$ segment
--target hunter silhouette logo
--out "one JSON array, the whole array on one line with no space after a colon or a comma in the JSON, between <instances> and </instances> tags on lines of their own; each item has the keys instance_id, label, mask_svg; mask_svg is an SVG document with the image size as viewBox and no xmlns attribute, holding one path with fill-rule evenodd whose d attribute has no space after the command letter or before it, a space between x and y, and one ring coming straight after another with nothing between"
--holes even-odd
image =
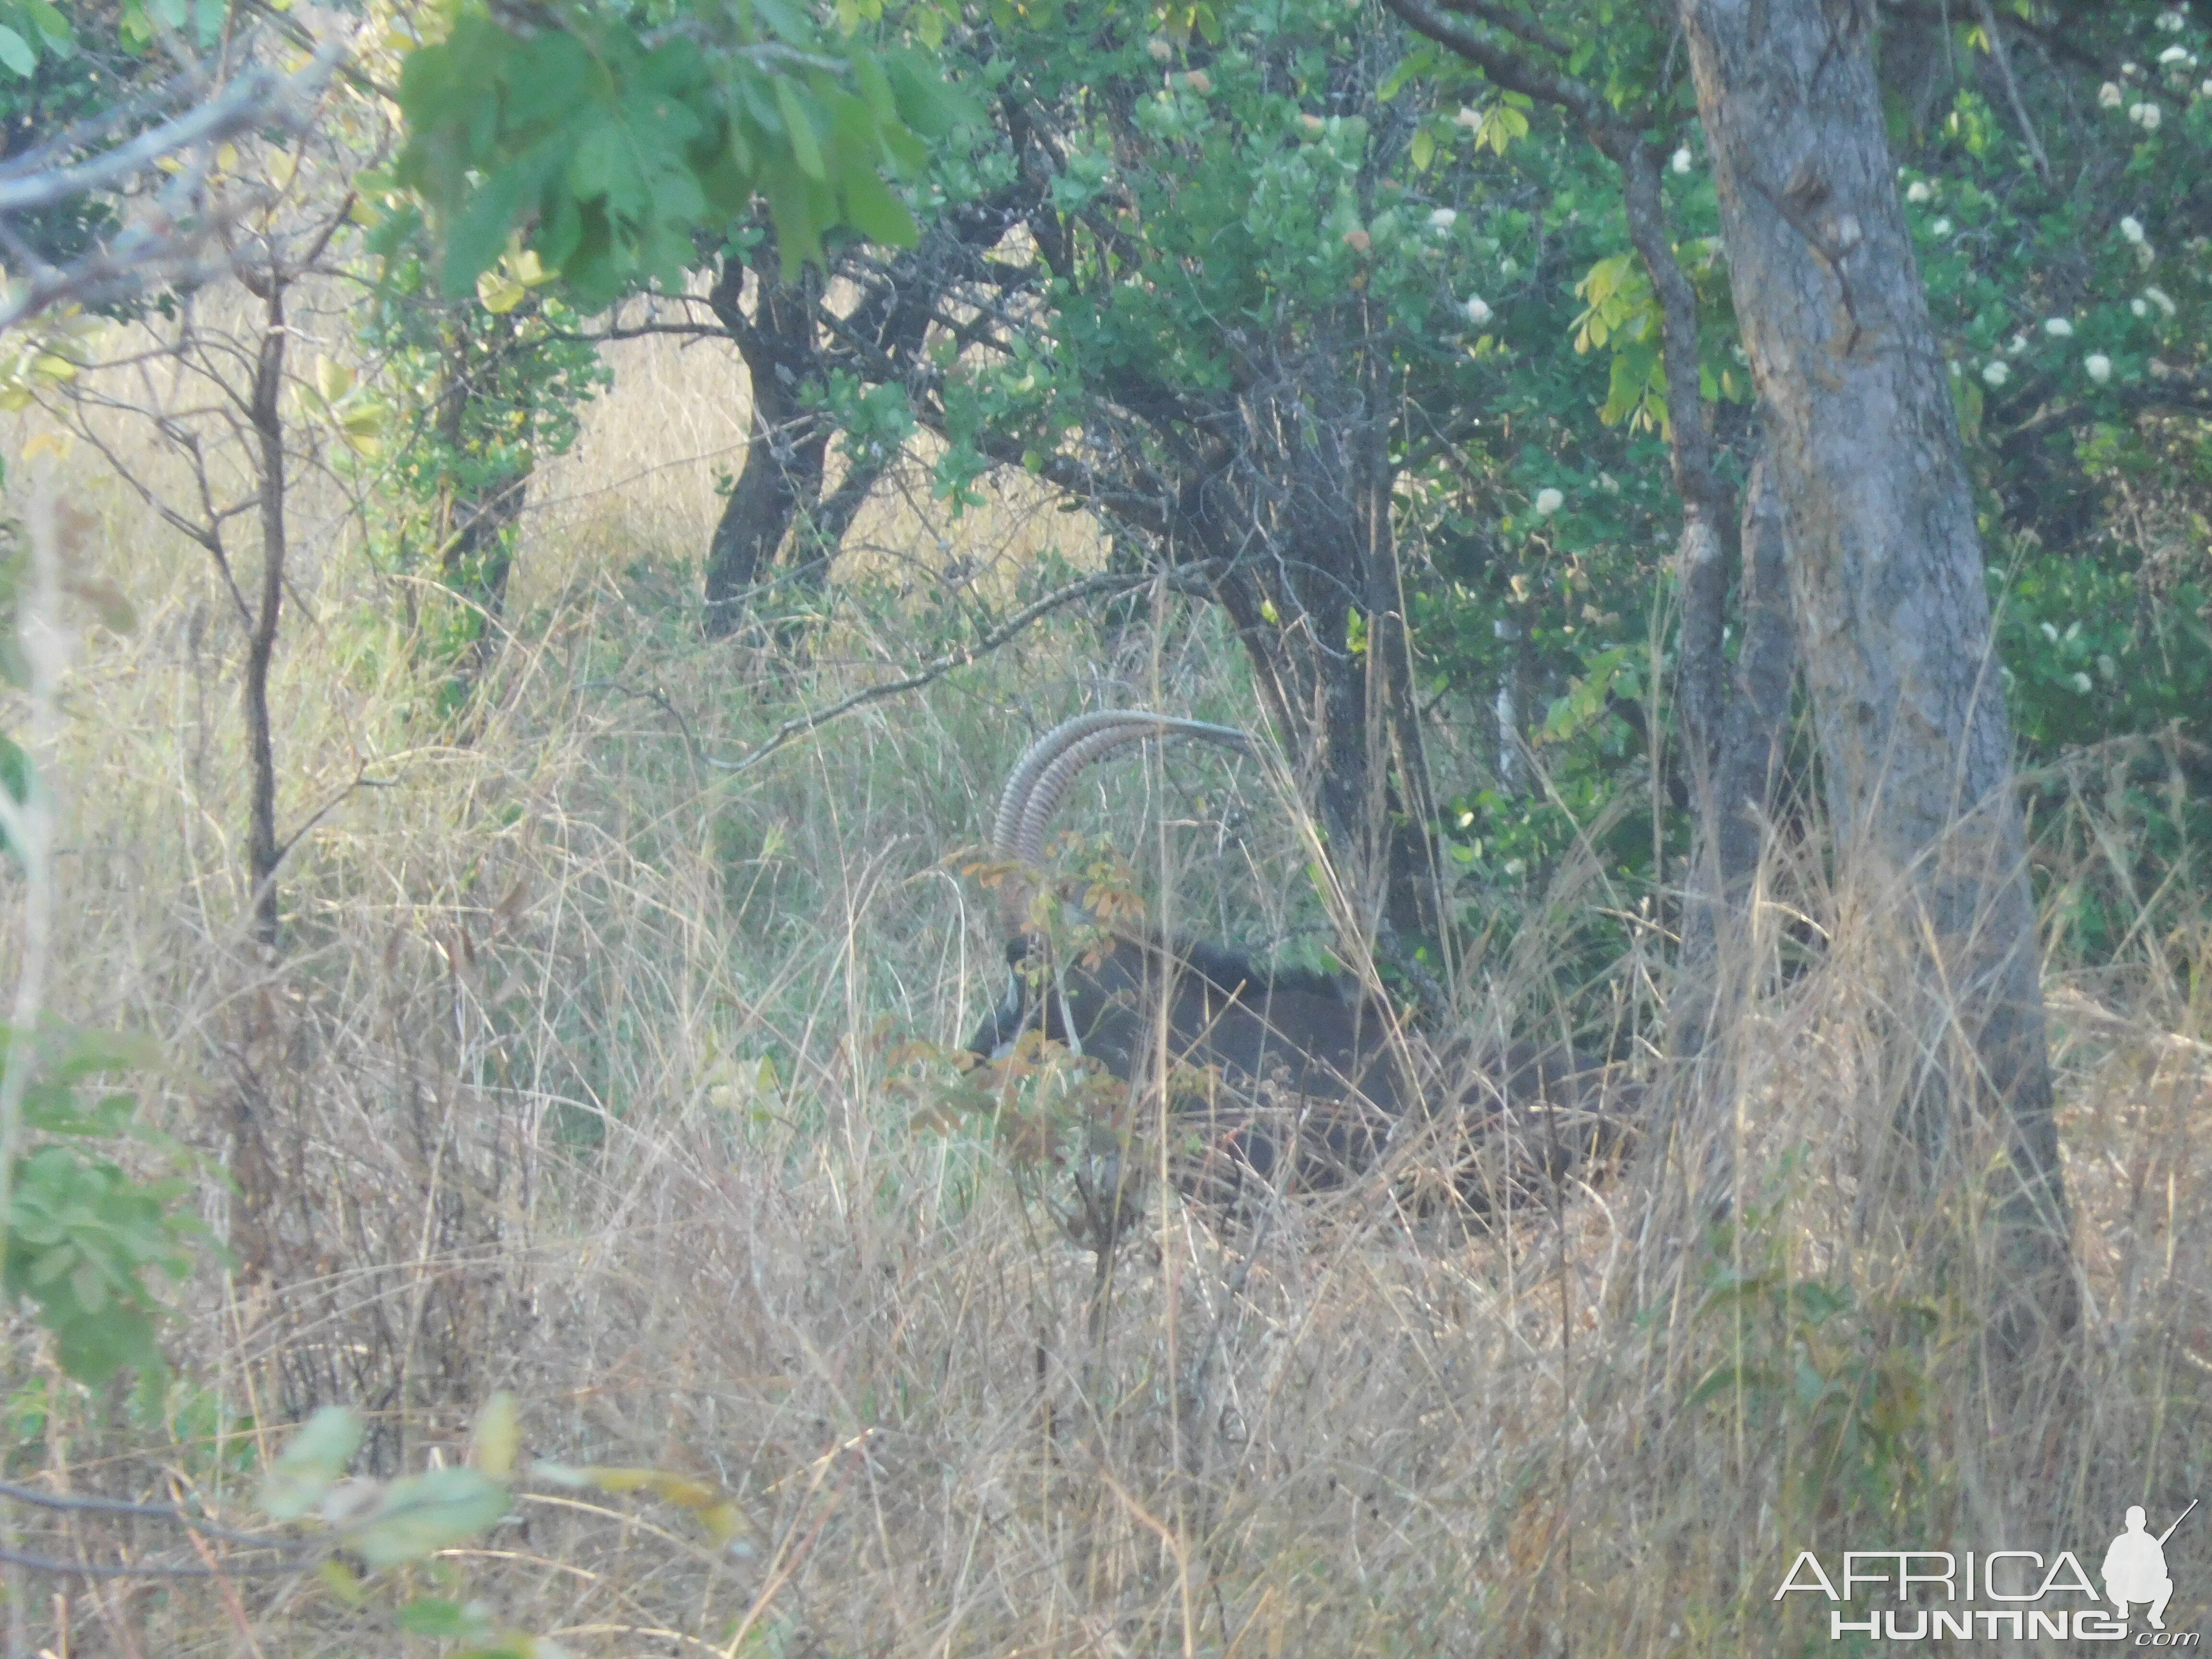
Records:
<instances>
[{"instance_id":1,"label":"hunter silhouette logo","mask_svg":"<svg viewBox=\"0 0 2212 1659\"><path fill-rule=\"evenodd\" d=\"M2130 1617L2130 1603L2148 1604L2148 1622L2154 1631L2164 1631L2163 1614L2174 1590L2164 1555L2164 1543L2197 1504L2194 1498L2181 1516L2154 1539L2147 1533L2146 1510L2141 1506L2130 1506L2124 1516L2125 1530L2111 1541L2100 1571L2109 1599L2124 1621Z\"/></svg>"}]
</instances>

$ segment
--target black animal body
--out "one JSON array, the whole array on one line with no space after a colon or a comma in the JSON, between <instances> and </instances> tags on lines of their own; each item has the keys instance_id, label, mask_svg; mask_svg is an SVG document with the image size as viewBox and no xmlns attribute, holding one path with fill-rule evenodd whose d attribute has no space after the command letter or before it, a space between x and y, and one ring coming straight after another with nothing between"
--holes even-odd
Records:
<instances>
[{"instance_id":1,"label":"black animal body","mask_svg":"<svg viewBox=\"0 0 2212 1659\"><path fill-rule=\"evenodd\" d=\"M1139 929L1084 927L1081 945L1057 952L1030 921L1032 882L1049 818L1081 769L1116 748L1152 737L1183 734L1242 749L1250 742L1242 732L1134 710L1080 716L1045 734L1018 763L1000 804L995 838L998 854L1017 871L1000 888L1010 970L1006 994L966 1044L980 1057L1004 1056L1026 1031L1036 1030L1126 1081L1163 1085L1179 1182L1193 1194L1226 1203L1258 1190L1319 1190L1377 1164L1395 1138L1415 1132L1428 1135L1451 1185L1467 1206L1483 1214L1553 1184L1593 1151L1611 1144L1633 1107L1633 1086L1605 1064L1567 1049L1514 1044L1480 1053L1470 1044L1441 1055L1405 1028L1384 1000L1350 979L1303 970L1269 970L1244 955L1208 942L1170 940Z\"/></svg>"}]
</instances>

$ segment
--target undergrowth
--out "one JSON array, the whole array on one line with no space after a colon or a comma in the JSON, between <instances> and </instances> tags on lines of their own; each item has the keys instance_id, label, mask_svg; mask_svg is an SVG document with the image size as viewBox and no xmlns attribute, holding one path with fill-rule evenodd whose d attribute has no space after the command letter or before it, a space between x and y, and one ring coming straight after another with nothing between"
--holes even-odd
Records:
<instances>
[{"instance_id":1,"label":"undergrowth","mask_svg":"<svg viewBox=\"0 0 2212 1659\"><path fill-rule=\"evenodd\" d=\"M2094 963L2057 928L2048 974L2086 1327L2000 1398L1978 1347L1973 1182L1887 1203L1833 1150L1893 1125L1860 1039L1869 981L1783 951L1838 914L1811 848L1769 871L1774 919L1731 1049L1733 1115L1652 1142L1634 1170L1488 1232L1449 1224L1378 1180L1234 1225L1158 1197L1092 1319L1093 1269L1032 1184L1011 1180L988 1123L925 1122L897 1074L913 1043L957 1044L1004 985L989 896L966 878L1006 771L1029 738L1079 707L1141 703L1249 725L1249 700L1225 641L1173 606L1095 627L1067 617L915 693L864 706L746 767L777 728L957 639L964 574L884 553L944 536L1025 561L1034 520L1020 501L960 528L889 519L808 649L697 640L679 538L598 490L535 522L517 571L512 637L462 710L333 517L283 670L285 948L251 948L235 842L242 789L225 613L188 561L124 557L151 532L88 472L63 472L142 618L131 635L90 635L70 677L53 771L66 807L54 1007L84 1025L150 1036L165 1061L141 1079L149 1124L201 1161L200 1217L222 1243L180 1290L160 1401L70 1383L20 1319L0 1376L0 1452L12 1481L242 1512L291 1425L335 1403L363 1413L360 1473L383 1479L452 1463L495 1390L518 1398L523 1457L509 1518L405 1574L454 1615L404 1628L317 1577L8 1581L25 1651L276 1655L456 1651L483 1630L526 1632L573 1654L1724 1654L1828 1650L1825 1618L1772 1596L1798 1550L2098 1547L2135 1501L2169 1516L2205 1485L2212 1233L2203 1147L2212 1127L2212 917L2170 886L2141 895L2093 857L2132 798L2070 774L2051 903L2096 917ZM1296 817L1254 767L1176 751L1095 775L1066 822L1127 852L1158 917L1301 961L1330 933ZM1611 1018L1646 1069L1665 1013L1658 920L1567 859L1544 906L1456 967L1457 1020L1506 1032ZM9 1509L9 1546L80 1560L203 1561L155 1519ZM1607 903L1620 954L1598 1002L1563 1012L1553 997L1553 912ZM1732 1226L1638 1195L1724 1149L1741 1206ZM658 1471L625 1494L557 1478L584 1464ZM2197 1617L2212 1571L2177 1572L2176 1628Z\"/></svg>"}]
</instances>

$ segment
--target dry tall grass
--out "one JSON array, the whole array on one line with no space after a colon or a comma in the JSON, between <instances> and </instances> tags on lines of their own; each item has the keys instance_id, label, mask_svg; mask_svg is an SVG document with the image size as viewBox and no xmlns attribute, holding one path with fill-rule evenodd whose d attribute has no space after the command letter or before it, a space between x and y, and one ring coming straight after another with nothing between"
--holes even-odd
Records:
<instances>
[{"instance_id":1,"label":"dry tall grass","mask_svg":"<svg viewBox=\"0 0 2212 1659\"><path fill-rule=\"evenodd\" d=\"M320 811L285 870L286 955L248 951L237 850L243 792L228 642L203 571L78 462L58 475L142 605L137 634L85 641L50 765L67 798L58 1011L156 1032L176 1066L156 1095L161 1120L230 1174L204 1202L236 1265L191 1285L173 1343L179 1375L160 1422L63 1383L21 1323L6 1350L9 1476L86 1492L191 1494L240 1517L285 1424L332 1399L368 1409L379 1471L453 1458L484 1395L514 1389L537 1456L684 1471L735 1497L746 1525L723 1549L680 1507L532 1486L513 1521L437 1566L506 1621L580 1655L1731 1654L1828 1648L1820 1613L1771 1594L1799 1548L2100 1548L2131 1501L2169 1516L2205 1485L2212 1219L2201 1146L2212 1127L2212 925L2144 942L2133 971L2050 975L2087 1320L2020 1399L1984 1388L1974 1327L1975 1183L1889 1203L1854 1177L1892 1110L1863 1042L1872 980L1836 963L1784 975L1787 926L1827 927L1841 908L1805 865L1776 860L1753 987L1728 1050L1738 1087L1726 1148L1753 1224L1703 1237L1619 1180L1471 1237L1371 1182L1227 1229L1170 1200L1116 1267L1100 1339L1088 1334L1091 1264L1018 1194L983 1136L919 1133L894 1061L904 1039L956 1040L999 987L998 941L957 866L1021 743L1087 696L1247 718L1220 641L1172 614L1109 642L1071 623L910 697L861 709L743 775L720 769L783 720L874 677L994 558L1024 559L1054 526L1026 501L953 527L917 498L876 535L910 550L942 538L970 567L885 562L806 666L695 637L687 573L735 425L627 432L613 410L545 484L517 574L515 629L465 738L441 723L411 641L334 531L283 651L278 736L289 831ZM1256 779L1194 755L1109 776L1071 818L1150 854L1164 819L1182 915L1249 939L1318 927L1296 830ZM436 1650L304 1581L53 1582L12 1579L29 1651L167 1655ZM17 1518L17 1541L76 1558L180 1547L153 1523ZM1465 1019L1526 1023L1513 995L1542 933L1466 970ZM2202 1620L2212 1588L2212 1528L2175 1538L2175 1629ZM713 404L669 389L726 371L695 356L632 378L679 421ZM647 455L709 458L635 478Z\"/></svg>"}]
</instances>

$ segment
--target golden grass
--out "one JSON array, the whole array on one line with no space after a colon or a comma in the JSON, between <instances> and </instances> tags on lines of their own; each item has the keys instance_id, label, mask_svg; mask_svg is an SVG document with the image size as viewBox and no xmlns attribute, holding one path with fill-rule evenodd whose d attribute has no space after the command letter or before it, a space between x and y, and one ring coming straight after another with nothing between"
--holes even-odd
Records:
<instances>
[{"instance_id":1,"label":"golden grass","mask_svg":"<svg viewBox=\"0 0 2212 1659\"><path fill-rule=\"evenodd\" d=\"M322 811L284 871L288 951L272 963L246 948L234 643L202 562L73 457L56 487L91 512L143 614L135 635L88 637L64 698L61 1013L155 1032L173 1060L155 1115L231 1176L202 1201L238 1262L189 1286L172 1343L179 1376L160 1424L62 1382L19 1322L7 1359L9 1474L94 1491L192 1492L239 1519L285 1424L333 1399L374 1414L370 1467L386 1473L456 1456L477 1402L514 1389L535 1456L683 1470L732 1495L745 1524L725 1549L679 1507L532 1485L513 1521L427 1571L574 1655L1668 1655L1826 1650L1815 1615L1770 1600L1798 1547L2100 1548L2124 1504L2201 1489L2212 1338L2207 935L2163 945L2155 971L2050 977L2087 1318L2081 1344L2041 1362L2049 1388L1995 1412L1976 1382L1972 1182L1900 1214L1857 1193L1843 1120L1878 1126L1864 983L1839 970L1763 979L1735 1034L1740 1189L1765 1219L1716 1251L1619 1181L1474 1237L1370 1183L1231 1230L1168 1202L1117 1264L1101 1340L1087 1334L1092 1264L1018 1194L982 1136L921 1133L891 1073L902 1040L957 1041L1000 978L985 899L957 872L1020 744L1088 695L1249 720L1217 637L1176 611L1115 642L1069 621L915 696L859 711L742 777L720 770L783 719L927 653L912 636L951 591L932 550L1018 568L1047 535L1079 564L1096 546L1019 495L955 526L918 490L861 532L886 545L809 665L696 638L688 574L742 421L725 360L639 347L573 457L546 471L516 575L515 629L465 731L443 719L413 641L330 517L279 659L283 833ZM1068 821L1096 830L1170 818L1182 914L1252 939L1318 926L1295 825L1251 772L1182 754L1103 777ZM28 1648L157 1655L435 1650L306 1582L66 1586L17 1575ZM1707 1279L1733 1264L1847 1287L1856 1310L1820 1327L1752 1302L1700 1316ZM1732 1359L1830 1383L1826 1403L1786 1408L1738 1389L1685 1409L1689 1385ZM17 1517L17 1540L62 1555L182 1548L157 1529ZM1531 937L1467 974L1465 1019L1510 1022ZM2203 1617L2212 1571L2177 1571L2176 1629ZM1816 878L1777 866L1776 896L1832 916Z\"/></svg>"}]
</instances>

